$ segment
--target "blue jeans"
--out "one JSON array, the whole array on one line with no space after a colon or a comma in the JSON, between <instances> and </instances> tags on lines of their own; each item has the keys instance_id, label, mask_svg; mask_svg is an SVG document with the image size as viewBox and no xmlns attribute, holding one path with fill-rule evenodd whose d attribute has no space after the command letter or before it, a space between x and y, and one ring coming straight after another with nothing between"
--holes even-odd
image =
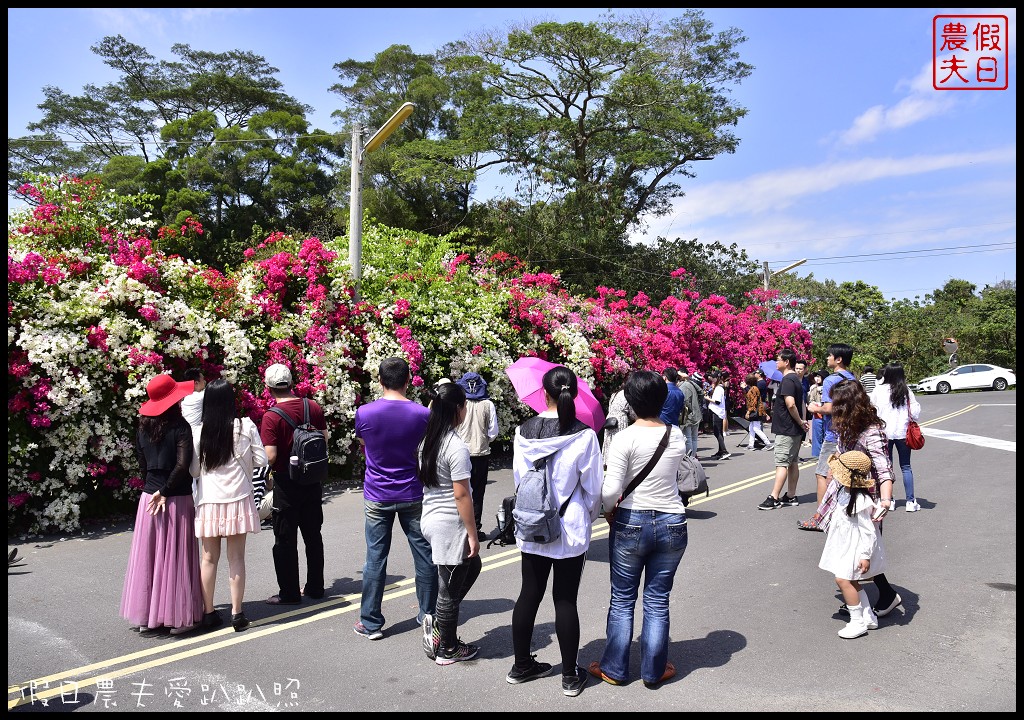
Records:
<instances>
[{"instance_id":1,"label":"blue jeans","mask_svg":"<svg viewBox=\"0 0 1024 720\"><path fill-rule=\"evenodd\" d=\"M606 645L600 664L602 671L611 678L624 683L628 678L630 650L633 634L633 619L642 573L644 578L642 630L640 636L642 679L650 683L658 682L666 669L669 634L669 601L676 571L686 548L688 539L685 514L647 510L635 510L618 508L609 538L610 546L611 595L606 628Z\"/></svg>"},{"instance_id":2,"label":"blue jeans","mask_svg":"<svg viewBox=\"0 0 1024 720\"><path fill-rule=\"evenodd\" d=\"M366 559L363 568L363 578L360 620L369 631L380 630L386 621L382 613L382 604L386 580L388 557L391 545L393 525L396 515L408 540L415 567L415 585L419 609L417 620L422 623L424 614L434 614L438 591L438 578L436 568L433 564L431 548L420 529L422 502L382 503L364 500Z\"/></svg>"},{"instance_id":3,"label":"blue jeans","mask_svg":"<svg viewBox=\"0 0 1024 720\"><path fill-rule=\"evenodd\" d=\"M687 451L689 455L696 456L699 430L699 425L691 425L687 426L681 426L686 441Z\"/></svg>"},{"instance_id":4,"label":"blue jeans","mask_svg":"<svg viewBox=\"0 0 1024 720\"><path fill-rule=\"evenodd\" d=\"M888 439L888 452L891 463L893 454L893 448L895 445L903 478L907 500L916 500L914 489L914 478L910 460L912 451L904 439Z\"/></svg>"},{"instance_id":5,"label":"blue jeans","mask_svg":"<svg viewBox=\"0 0 1024 720\"><path fill-rule=\"evenodd\" d=\"M816 417L812 419L811 427L812 445L811 457L819 458L821 448L824 438L824 430L823 419Z\"/></svg>"}]
</instances>

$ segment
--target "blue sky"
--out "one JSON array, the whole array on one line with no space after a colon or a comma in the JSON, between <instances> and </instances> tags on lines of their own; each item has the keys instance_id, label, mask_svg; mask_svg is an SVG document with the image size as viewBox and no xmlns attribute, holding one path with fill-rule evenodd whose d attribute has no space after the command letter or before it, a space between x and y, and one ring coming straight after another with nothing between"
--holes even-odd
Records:
<instances>
[{"instance_id":1,"label":"blue sky","mask_svg":"<svg viewBox=\"0 0 1024 720\"><path fill-rule=\"evenodd\" d=\"M686 194L666 217L652 219L636 239L664 236L734 243L776 270L805 257L807 262L791 272L839 281L862 280L878 287L887 298L921 297L956 277L981 287L1016 278L1016 16L1014 9L705 9L716 30L737 26L748 38L739 53L755 70L732 94L749 112L735 130L741 141L736 153L693 165L694 178L681 181ZM101 85L117 78L89 49L107 35L120 34L160 59L174 59L169 50L176 42L207 51L249 50L276 67L286 92L314 108L312 126L342 132L330 115L341 99L327 89L340 80L332 65L348 59L367 60L392 44L405 44L424 54L474 32L529 20L596 21L605 9L276 9L8 9L8 130L10 138L26 135L26 124L38 120L43 86L51 85L77 95L87 83ZM937 15L1007 15L1008 89L943 91L933 89L932 19ZM504 193L503 178L493 172L480 178L478 200Z\"/></svg>"}]
</instances>

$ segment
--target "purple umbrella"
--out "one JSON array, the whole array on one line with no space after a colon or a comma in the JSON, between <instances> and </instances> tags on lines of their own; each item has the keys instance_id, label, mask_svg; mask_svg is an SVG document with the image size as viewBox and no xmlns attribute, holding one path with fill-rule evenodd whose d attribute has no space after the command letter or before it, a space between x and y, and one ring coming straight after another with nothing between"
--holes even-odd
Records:
<instances>
[{"instance_id":1,"label":"purple umbrella","mask_svg":"<svg viewBox=\"0 0 1024 720\"><path fill-rule=\"evenodd\" d=\"M509 366L505 370L520 400L535 411L542 412L547 409L543 387L543 376L548 370L559 365L536 357L522 357ZM578 391L575 401L576 413L578 419L597 431L603 426L605 419L603 409L585 380L578 378Z\"/></svg>"},{"instance_id":2,"label":"purple umbrella","mask_svg":"<svg viewBox=\"0 0 1024 720\"><path fill-rule=\"evenodd\" d=\"M759 363L758 368L765 372L766 378L770 381L781 381L783 378L783 373L777 369L777 365L775 360L770 360Z\"/></svg>"}]
</instances>

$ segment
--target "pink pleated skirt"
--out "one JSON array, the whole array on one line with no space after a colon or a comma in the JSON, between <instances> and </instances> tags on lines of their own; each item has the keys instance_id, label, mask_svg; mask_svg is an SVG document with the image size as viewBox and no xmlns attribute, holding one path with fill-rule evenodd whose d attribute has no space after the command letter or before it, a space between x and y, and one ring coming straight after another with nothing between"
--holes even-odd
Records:
<instances>
[{"instance_id":1,"label":"pink pleated skirt","mask_svg":"<svg viewBox=\"0 0 1024 720\"><path fill-rule=\"evenodd\" d=\"M252 495L238 500L224 503L204 503L196 510L195 527L195 536L199 538L210 538L225 537L248 533L259 533L261 523Z\"/></svg>"},{"instance_id":2,"label":"pink pleated skirt","mask_svg":"<svg viewBox=\"0 0 1024 720\"><path fill-rule=\"evenodd\" d=\"M146 628L190 626L200 621L203 614L203 604L199 560L199 548L194 532L195 510L192 495L167 497L165 511L152 516L146 510L151 494L143 493L139 501L119 614L132 625Z\"/></svg>"}]
</instances>

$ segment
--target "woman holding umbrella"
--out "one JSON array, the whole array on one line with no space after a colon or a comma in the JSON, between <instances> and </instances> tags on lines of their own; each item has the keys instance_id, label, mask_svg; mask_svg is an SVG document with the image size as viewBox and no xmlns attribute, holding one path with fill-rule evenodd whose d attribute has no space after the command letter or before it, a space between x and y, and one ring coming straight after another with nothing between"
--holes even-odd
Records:
<instances>
[{"instance_id":1,"label":"woman holding umbrella","mask_svg":"<svg viewBox=\"0 0 1024 720\"><path fill-rule=\"evenodd\" d=\"M538 662L530 651L536 616L545 593L549 575L553 574L552 594L555 610L555 629L562 660L562 691L567 696L579 695L589 676L578 664L580 633L577 598L591 536L591 526L599 511L602 481L603 460L596 432L577 418L576 399L580 391L577 376L565 366L555 366L543 373L542 384L545 409L516 428L514 440L513 473L516 485L531 468L545 466L551 490L559 507L563 507L560 538L544 544L516 539L521 552L522 586L512 614L512 632L515 663L505 679L511 684L518 684L546 676L553 667L548 663Z\"/></svg>"}]
</instances>

